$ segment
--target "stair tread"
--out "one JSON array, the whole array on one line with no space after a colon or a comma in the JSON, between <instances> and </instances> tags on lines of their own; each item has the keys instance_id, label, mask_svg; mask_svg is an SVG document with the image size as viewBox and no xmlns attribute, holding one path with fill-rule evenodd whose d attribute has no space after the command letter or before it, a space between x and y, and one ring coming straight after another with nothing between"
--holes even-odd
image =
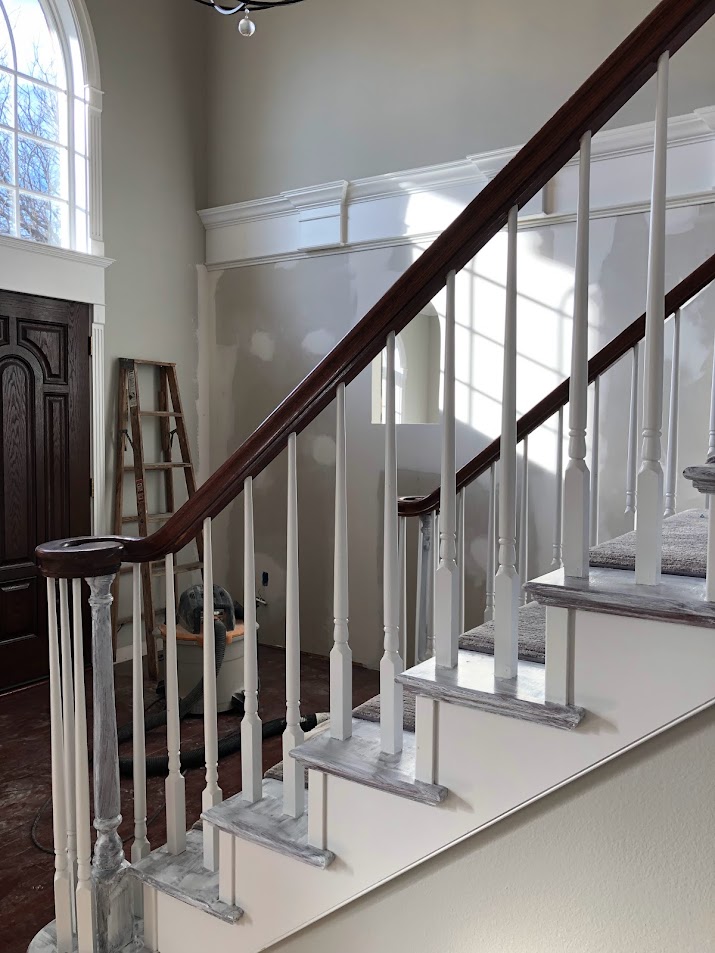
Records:
<instances>
[{"instance_id":1,"label":"stair tread","mask_svg":"<svg viewBox=\"0 0 715 953\"><path fill-rule=\"evenodd\" d=\"M459 650L458 665L453 669L439 668L432 658L399 675L396 680L414 693L491 713L528 721L550 727L570 729L579 724L586 711L577 706L555 704L545 701L545 667L539 663L519 661L517 679L499 679L494 677L494 657L482 653Z\"/></svg>"},{"instance_id":2,"label":"stair tread","mask_svg":"<svg viewBox=\"0 0 715 953\"><path fill-rule=\"evenodd\" d=\"M166 845L153 851L145 858L129 868L132 875L163 893L197 908L227 923L236 923L243 915L242 908L219 901L219 872L206 870L203 865L203 833L199 828L187 832L186 850L178 855L171 855L168 851Z\"/></svg>"},{"instance_id":3,"label":"stair tread","mask_svg":"<svg viewBox=\"0 0 715 953\"><path fill-rule=\"evenodd\" d=\"M562 569L531 581L524 587L542 604L662 621L678 622L704 627L715 627L715 604L705 599L706 579L687 575L663 575L658 586L636 584L634 571L591 567L588 578L567 577Z\"/></svg>"},{"instance_id":4,"label":"stair tread","mask_svg":"<svg viewBox=\"0 0 715 953\"><path fill-rule=\"evenodd\" d=\"M291 857L315 867L326 869L336 857L332 851L310 845L308 838L308 817L307 810L299 819L283 814L283 783L277 780L263 780L263 798L254 804L248 803L239 794L202 813L202 821L209 822L221 830Z\"/></svg>"},{"instance_id":5,"label":"stair tread","mask_svg":"<svg viewBox=\"0 0 715 953\"><path fill-rule=\"evenodd\" d=\"M663 520L662 551L662 574L705 578L706 573L707 533L708 520L706 511L699 509L688 509ZM631 571L635 568L636 535L634 530L593 547L590 553L590 566L595 567Z\"/></svg>"},{"instance_id":6,"label":"stair tread","mask_svg":"<svg viewBox=\"0 0 715 953\"><path fill-rule=\"evenodd\" d=\"M326 733L316 736L291 752L291 756L307 767L429 805L438 805L447 798L448 790L444 786L415 780L416 741L413 733L403 733L403 751L397 756L382 755L380 740L380 726L371 722L353 719L353 735L346 741L335 740Z\"/></svg>"}]
</instances>

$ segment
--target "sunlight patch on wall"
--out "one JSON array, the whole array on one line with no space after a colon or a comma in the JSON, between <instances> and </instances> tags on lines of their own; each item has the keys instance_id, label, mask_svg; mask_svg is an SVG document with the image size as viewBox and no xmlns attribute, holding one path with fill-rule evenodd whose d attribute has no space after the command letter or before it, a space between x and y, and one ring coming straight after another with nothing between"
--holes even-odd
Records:
<instances>
[{"instance_id":1,"label":"sunlight patch on wall","mask_svg":"<svg viewBox=\"0 0 715 953\"><path fill-rule=\"evenodd\" d=\"M252 336L250 348L251 354L266 362L272 361L275 351L275 341L272 335L266 332L260 331L255 331Z\"/></svg>"}]
</instances>

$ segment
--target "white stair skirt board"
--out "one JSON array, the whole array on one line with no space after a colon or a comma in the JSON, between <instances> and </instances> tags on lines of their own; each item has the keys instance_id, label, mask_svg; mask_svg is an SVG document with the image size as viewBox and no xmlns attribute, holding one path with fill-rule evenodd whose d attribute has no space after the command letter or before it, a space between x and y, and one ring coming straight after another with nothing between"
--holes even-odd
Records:
<instances>
[{"instance_id":1,"label":"white stair skirt board","mask_svg":"<svg viewBox=\"0 0 715 953\"><path fill-rule=\"evenodd\" d=\"M715 627L715 603L705 601L706 579L688 576L663 575L657 585L636 584L634 571L592 568L589 578L582 579L566 576L562 569L528 582L526 589L542 604L661 621L668 621L701 627Z\"/></svg>"},{"instance_id":2,"label":"white stair skirt board","mask_svg":"<svg viewBox=\"0 0 715 953\"><path fill-rule=\"evenodd\" d=\"M226 903L219 899L219 872L205 869L203 862L203 835L200 829L188 831L185 851L178 855L171 854L165 846L155 850L136 865L130 868L131 874L147 885L188 905L204 914L208 914L230 925L237 923L244 914L240 907Z\"/></svg>"},{"instance_id":3,"label":"white stair skirt board","mask_svg":"<svg viewBox=\"0 0 715 953\"><path fill-rule=\"evenodd\" d=\"M346 741L333 740L327 733L319 734L291 752L291 756L308 768L346 779L428 805L438 805L446 798L448 791L442 786L415 780L416 744L414 733L403 733L402 751L395 755L388 755L381 751L379 724L354 719L352 737Z\"/></svg>"},{"instance_id":4,"label":"white stair skirt board","mask_svg":"<svg viewBox=\"0 0 715 953\"><path fill-rule=\"evenodd\" d=\"M321 869L327 868L335 859L333 852L313 846L309 841L308 814L304 813L296 818L283 813L283 783L278 780L263 780L262 799L251 804L238 794L202 814L203 821L239 838L255 843Z\"/></svg>"},{"instance_id":5,"label":"white stair skirt board","mask_svg":"<svg viewBox=\"0 0 715 953\"><path fill-rule=\"evenodd\" d=\"M295 860L247 841L237 842L235 865L235 894L247 914L236 928L159 892L157 896L158 948L163 953L196 953L197 947L217 953L235 953L239 941L241 953L256 953L462 840L486 828L715 702L715 641L711 629L639 619L617 619L594 612L576 612L575 664L575 699L588 712L576 731L555 731L543 726L437 700L436 743L439 754L435 779L450 792L444 804L434 807L329 774L323 798L325 845L337 858L326 871L304 865L297 871Z\"/></svg>"},{"instance_id":6,"label":"white stair skirt board","mask_svg":"<svg viewBox=\"0 0 715 953\"><path fill-rule=\"evenodd\" d=\"M494 657L460 650L458 658L458 666L454 669L437 668L434 658L426 661L398 677L407 691L441 701L449 702L492 713L520 719L555 728L570 729L576 727L584 717L584 709L574 705L557 704L545 701L545 666L538 663L519 661L516 679L496 679L494 672Z\"/></svg>"}]
</instances>

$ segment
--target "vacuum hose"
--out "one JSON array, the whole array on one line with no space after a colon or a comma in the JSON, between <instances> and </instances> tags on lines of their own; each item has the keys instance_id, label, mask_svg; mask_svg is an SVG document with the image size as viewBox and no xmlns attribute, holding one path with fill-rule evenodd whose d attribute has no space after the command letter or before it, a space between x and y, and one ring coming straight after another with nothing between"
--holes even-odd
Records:
<instances>
[{"instance_id":1,"label":"vacuum hose","mask_svg":"<svg viewBox=\"0 0 715 953\"><path fill-rule=\"evenodd\" d=\"M226 628L218 618L214 623L215 661L215 670L217 677L223 663L226 647ZM203 677L179 703L179 719L183 720L203 697ZM182 771L200 768L205 765L205 748L202 746L180 753ZM240 729L228 734L218 741L218 760L241 750ZM168 755L147 757L146 762L146 777L168 776ZM286 727L286 720L282 718L263 723L262 734L263 739L282 734ZM167 723L167 711L165 709L145 719L145 733L150 731ZM120 775L130 779L133 775L133 758L120 757L119 762ZM118 728L118 743L129 741L133 736L133 724L129 723ZM308 714L301 719L301 727L306 732L316 727L317 719L316 714Z\"/></svg>"}]
</instances>

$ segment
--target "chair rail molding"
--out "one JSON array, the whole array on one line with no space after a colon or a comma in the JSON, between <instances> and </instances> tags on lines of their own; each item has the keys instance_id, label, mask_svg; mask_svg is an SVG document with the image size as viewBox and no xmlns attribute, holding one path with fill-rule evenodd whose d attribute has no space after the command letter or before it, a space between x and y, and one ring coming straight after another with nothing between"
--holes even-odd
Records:
<instances>
[{"instance_id":1,"label":"chair rail molding","mask_svg":"<svg viewBox=\"0 0 715 953\"><path fill-rule=\"evenodd\" d=\"M431 243L518 152L518 146L468 156L453 162L370 177L348 182L343 180L287 191L277 195L198 211L206 232L206 266L211 270L406 244ZM653 121L599 132L593 139L592 219L648 212L650 199L648 188L652 166L654 127ZM715 106L707 106L668 120L668 208L715 203ZM575 221L578 185L578 165L576 156L519 212L519 229Z\"/></svg>"},{"instance_id":2,"label":"chair rail molding","mask_svg":"<svg viewBox=\"0 0 715 953\"><path fill-rule=\"evenodd\" d=\"M92 530L94 534L103 533L106 470L105 447L105 372L104 333L106 313L105 304L105 271L114 261L104 257L41 244L8 236L0 236L0 288L20 293L87 303L92 306L91 343L91 473L94 491L92 502Z\"/></svg>"}]
</instances>

